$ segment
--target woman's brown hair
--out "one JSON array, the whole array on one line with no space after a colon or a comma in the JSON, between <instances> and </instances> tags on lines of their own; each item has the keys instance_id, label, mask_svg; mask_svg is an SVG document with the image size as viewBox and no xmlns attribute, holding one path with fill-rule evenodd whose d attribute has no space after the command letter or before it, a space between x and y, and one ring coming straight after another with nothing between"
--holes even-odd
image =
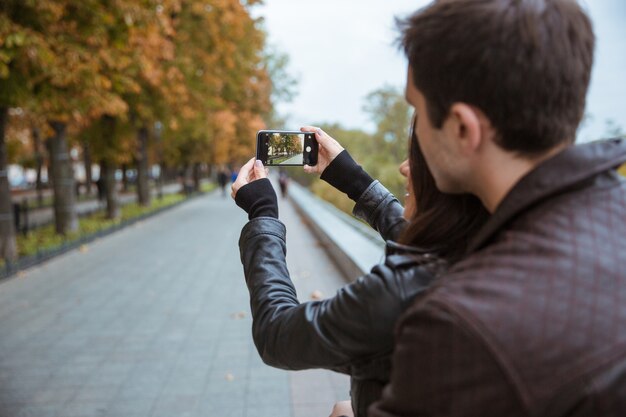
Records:
<instances>
[{"instance_id":1,"label":"woman's brown hair","mask_svg":"<svg viewBox=\"0 0 626 417\"><path fill-rule=\"evenodd\" d=\"M412 124L409 143L409 162L412 187L410 191L415 201L415 211L399 241L401 243L422 248L430 251L450 262L458 261L466 251L469 242L488 217L488 213L478 198L468 194L444 194L438 190L419 145L415 132L416 118L414 118Z\"/></svg>"}]
</instances>

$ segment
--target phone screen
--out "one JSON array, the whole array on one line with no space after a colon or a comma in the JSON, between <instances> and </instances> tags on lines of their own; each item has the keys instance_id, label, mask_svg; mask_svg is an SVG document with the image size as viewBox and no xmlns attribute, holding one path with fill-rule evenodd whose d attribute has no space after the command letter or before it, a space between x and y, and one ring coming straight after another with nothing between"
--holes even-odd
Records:
<instances>
[{"instance_id":1,"label":"phone screen","mask_svg":"<svg viewBox=\"0 0 626 417\"><path fill-rule=\"evenodd\" d=\"M270 166L301 166L305 164L310 165L316 165L317 161L317 144L312 133L281 131L260 131L258 134L257 151L257 158L262 160L265 165Z\"/></svg>"},{"instance_id":2,"label":"phone screen","mask_svg":"<svg viewBox=\"0 0 626 417\"><path fill-rule=\"evenodd\" d=\"M269 138L267 160L267 165L303 165L304 134L288 134L275 132L270 134Z\"/></svg>"}]
</instances>

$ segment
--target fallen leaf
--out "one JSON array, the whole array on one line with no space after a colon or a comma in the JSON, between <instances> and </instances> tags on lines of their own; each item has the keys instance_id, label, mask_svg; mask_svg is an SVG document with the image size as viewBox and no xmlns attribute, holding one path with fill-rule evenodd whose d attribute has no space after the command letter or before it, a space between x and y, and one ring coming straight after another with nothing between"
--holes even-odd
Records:
<instances>
[{"instance_id":1,"label":"fallen leaf","mask_svg":"<svg viewBox=\"0 0 626 417\"><path fill-rule=\"evenodd\" d=\"M323 294L321 291L317 290L316 290L312 292L310 297L311 297L312 300L320 300L323 298Z\"/></svg>"},{"instance_id":2,"label":"fallen leaf","mask_svg":"<svg viewBox=\"0 0 626 417\"><path fill-rule=\"evenodd\" d=\"M233 374L229 373L226 373L225 378L228 382L230 382L234 381L235 378Z\"/></svg>"},{"instance_id":3,"label":"fallen leaf","mask_svg":"<svg viewBox=\"0 0 626 417\"><path fill-rule=\"evenodd\" d=\"M79 248L79 252L83 253L87 253L89 251L89 247L88 246L83 244Z\"/></svg>"},{"instance_id":4,"label":"fallen leaf","mask_svg":"<svg viewBox=\"0 0 626 417\"><path fill-rule=\"evenodd\" d=\"M242 311L235 313L231 314L231 318L234 319L241 319L245 318L246 314L244 311Z\"/></svg>"},{"instance_id":5,"label":"fallen leaf","mask_svg":"<svg viewBox=\"0 0 626 417\"><path fill-rule=\"evenodd\" d=\"M20 271L17 273L17 277L20 278L24 278L26 277L26 273L24 271Z\"/></svg>"}]
</instances>

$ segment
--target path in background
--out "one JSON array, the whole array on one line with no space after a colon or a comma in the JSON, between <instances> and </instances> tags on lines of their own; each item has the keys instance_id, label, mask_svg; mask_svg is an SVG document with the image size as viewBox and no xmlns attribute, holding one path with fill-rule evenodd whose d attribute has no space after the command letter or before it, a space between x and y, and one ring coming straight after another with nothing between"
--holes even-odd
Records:
<instances>
[{"instance_id":1,"label":"path in background","mask_svg":"<svg viewBox=\"0 0 626 417\"><path fill-rule=\"evenodd\" d=\"M213 192L91 244L80 251L73 251L0 284L0 416L74 417L109 416L129 417L154 416L320 417L328 415L334 402L348 398L348 378L328 371L289 372L270 368L262 363L252 343L248 295L245 285L237 245L240 231L246 220L245 214L230 199ZM288 227L288 261L301 300L307 300L315 289L328 297L345 282L288 203L280 201L281 218Z\"/></svg>"}]
</instances>

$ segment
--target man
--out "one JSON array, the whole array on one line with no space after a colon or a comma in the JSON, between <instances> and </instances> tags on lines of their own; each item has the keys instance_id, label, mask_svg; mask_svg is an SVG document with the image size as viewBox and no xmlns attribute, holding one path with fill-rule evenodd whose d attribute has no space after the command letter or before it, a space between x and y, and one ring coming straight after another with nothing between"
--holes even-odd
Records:
<instances>
[{"instance_id":1,"label":"man","mask_svg":"<svg viewBox=\"0 0 626 417\"><path fill-rule=\"evenodd\" d=\"M427 294L418 298L398 323L391 381L380 400L369 409L371 417L418 416L626 416L626 184L614 169L626 161L626 144L618 140L572 146L583 113L593 58L594 37L590 21L575 0L438 0L401 23L402 43L409 60L407 99L416 108L418 141L439 189L451 193L473 193L493 215L472 243L467 257L441 278Z\"/></svg>"},{"instance_id":2,"label":"man","mask_svg":"<svg viewBox=\"0 0 626 417\"><path fill-rule=\"evenodd\" d=\"M218 183L221 189L222 197L226 197L226 186L228 179L228 174L226 168L223 166L221 166L217 176Z\"/></svg>"}]
</instances>

